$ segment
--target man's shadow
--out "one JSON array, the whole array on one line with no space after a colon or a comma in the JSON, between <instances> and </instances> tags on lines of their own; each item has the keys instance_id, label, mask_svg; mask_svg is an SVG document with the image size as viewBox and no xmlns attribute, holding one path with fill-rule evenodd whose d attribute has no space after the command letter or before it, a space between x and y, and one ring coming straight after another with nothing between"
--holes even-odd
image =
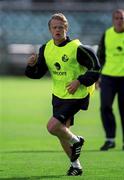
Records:
<instances>
[{"instance_id":1,"label":"man's shadow","mask_svg":"<svg viewBox=\"0 0 124 180\"><path fill-rule=\"evenodd\" d=\"M47 176L38 176L24 177L16 177L4 178L0 178L0 180L36 180L49 179L59 179L65 176L66 175L51 175Z\"/></svg>"}]
</instances>

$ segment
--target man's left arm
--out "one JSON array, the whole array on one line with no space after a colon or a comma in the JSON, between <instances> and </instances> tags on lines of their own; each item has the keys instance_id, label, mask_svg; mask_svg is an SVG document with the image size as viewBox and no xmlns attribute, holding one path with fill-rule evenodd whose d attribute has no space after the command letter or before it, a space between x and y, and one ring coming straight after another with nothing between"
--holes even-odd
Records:
<instances>
[{"instance_id":1,"label":"man's left arm","mask_svg":"<svg viewBox=\"0 0 124 180\"><path fill-rule=\"evenodd\" d=\"M87 70L85 74L81 75L77 78L79 80L80 84L83 84L88 87L89 86L90 86L95 83L98 79L100 74L100 64L98 59L95 53L92 48L88 47L89 46L80 45L77 50L77 60L79 63L81 65L87 68Z\"/></svg>"}]
</instances>

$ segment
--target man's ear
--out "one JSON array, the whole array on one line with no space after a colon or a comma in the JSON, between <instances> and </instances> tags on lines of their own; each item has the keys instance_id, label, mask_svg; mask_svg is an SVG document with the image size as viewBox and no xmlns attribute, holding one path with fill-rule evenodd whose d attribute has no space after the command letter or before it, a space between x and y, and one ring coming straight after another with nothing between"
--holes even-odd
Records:
<instances>
[{"instance_id":1,"label":"man's ear","mask_svg":"<svg viewBox=\"0 0 124 180\"><path fill-rule=\"evenodd\" d=\"M68 27L66 25L65 30L66 28L66 33L68 31Z\"/></svg>"}]
</instances>

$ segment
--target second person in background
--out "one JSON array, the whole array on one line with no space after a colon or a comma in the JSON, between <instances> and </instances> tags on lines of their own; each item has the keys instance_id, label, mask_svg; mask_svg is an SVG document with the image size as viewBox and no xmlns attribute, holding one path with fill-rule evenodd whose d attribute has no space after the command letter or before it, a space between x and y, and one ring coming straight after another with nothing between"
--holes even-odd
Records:
<instances>
[{"instance_id":1,"label":"second person in background","mask_svg":"<svg viewBox=\"0 0 124 180\"><path fill-rule=\"evenodd\" d=\"M115 141L116 133L116 121L115 116L113 110L113 105L116 95L117 95L119 111L120 113L122 132L122 148L124 151L124 10L122 9L118 9L114 11L112 16L113 20L113 26L107 29L103 35L99 44L98 52L98 56L101 64L102 70L100 80L100 95L101 109L100 107L101 117L102 121L105 132L106 139L105 142L100 148L101 151L105 151L115 147L116 145Z\"/></svg>"}]
</instances>

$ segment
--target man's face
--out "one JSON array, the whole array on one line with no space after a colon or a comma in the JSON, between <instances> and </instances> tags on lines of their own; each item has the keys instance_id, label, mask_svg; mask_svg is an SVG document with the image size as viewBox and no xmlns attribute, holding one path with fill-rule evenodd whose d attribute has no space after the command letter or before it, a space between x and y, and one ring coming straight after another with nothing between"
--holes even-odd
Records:
<instances>
[{"instance_id":1,"label":"man's face","mask_svg":"<svg viewBox=\"0 0 124 180\"><path fill-rule=\"evenodd\" d=\"M115 12L115 14L113 16L113 24L116 31L117 32L124 32L124 13L119 12Z\"/></svg>"},{"instance_id":2,"label":"man's face","mask_svg":"<svg viewBox=\"0 0 124 180\"><path fill-rule=\"evenodd\" d=\"M66 38L67 28L65 25L65 23L60 20L54 19L52 19L50 25L50 27L49 28L51 33L54 40L55 41L59 41L57 42L61 41L60 42Z\"/></svg>"}]
</instances>

